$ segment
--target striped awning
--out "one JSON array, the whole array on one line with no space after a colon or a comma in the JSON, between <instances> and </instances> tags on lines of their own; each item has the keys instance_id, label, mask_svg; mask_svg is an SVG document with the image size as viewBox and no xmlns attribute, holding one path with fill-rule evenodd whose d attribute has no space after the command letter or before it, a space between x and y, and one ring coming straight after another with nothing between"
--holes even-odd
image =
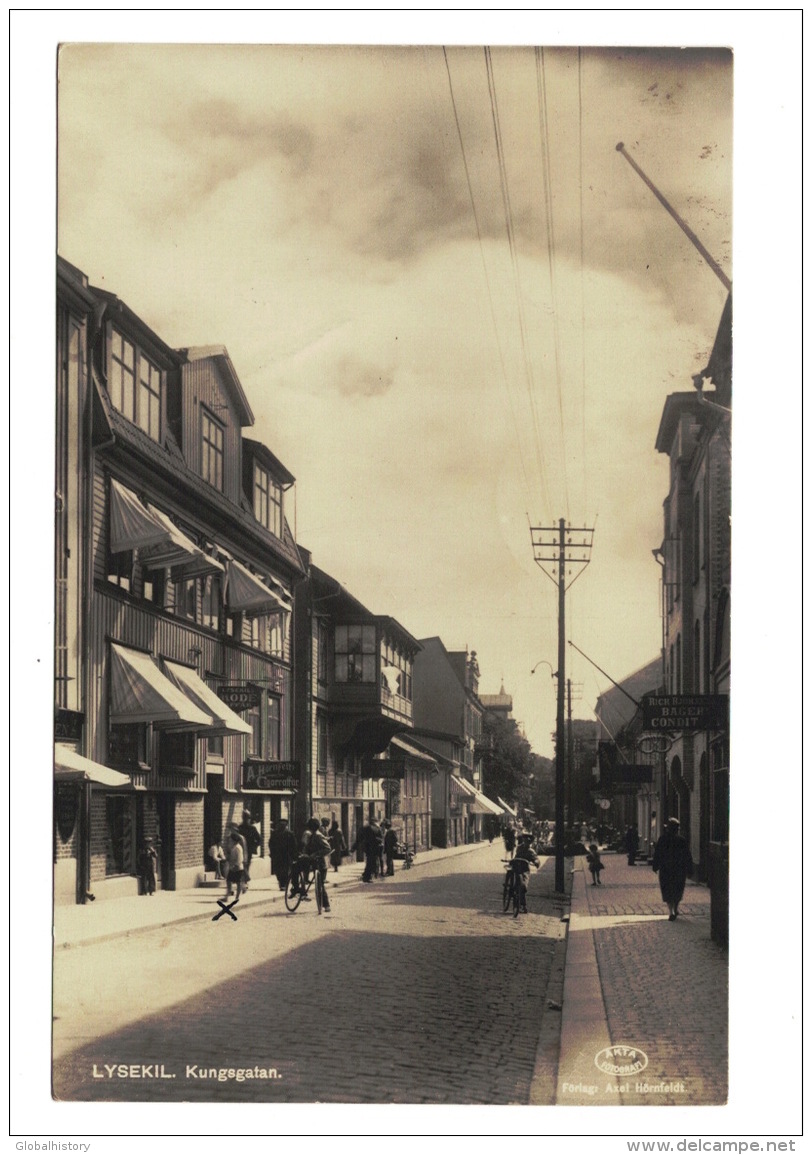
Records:
<instances>
[{"instance_id":1,"label":"striped awning","mask_svg":"<svg viewBox=\"0 0 812 1155\"><path fill-rule=\"evenodd\" d=\"M224 567L222 563L207 554L176 526L166 514L151 505L147 505L148 512L164 527L166 534L165 540L161 543L141 550L138 557L146 568L155 569L172 567L176 572L175 577L191 578L214 573L224 574Z\"/></svg>"},{"instance_id":2,"label":"striped awning","mask_svg":"<svg viewBox=\"0 0 812 1155\"><path fill-rule=\"evenodd\" d=\"M173 523L169 516L151 505L142 503L136 494L115 479L111 479L110 528L110 550L112 554L137 549L142 565L148 569L174 568L180 571L177 577L194 577L224 572L224 566L199 547Z\"/></svg>"},{"instance_id":3,"label":"striped awning","mask_svg":"<svg viewBox=\"0 0 812 1155\"><path fill-rule=\"evenodd\" d=\"M256 613L277 610L290 611L290 602L284 600L280 593L275 592L258 577L236 560L232 559L227 561L225 599L230 612Z\"/></svg>"},{"instance_id":4,"label":"striped awning","mask_svg":"<svg viewBox=\"0 0 812 1155\"><path fill-rule=\"evenodd\" d=\"M252 727L226 705L210 687L190 667L163 659L163 668L169 680L201 710L212 716L213 722L207 729L207 734L211 736L238 734L253 734Z\"/></svg>"},{"instance_id":5,"label":"striped awning","mask_svg":"<svg viewBox=\"0 0 812 1155\"><path fill-rule=\"evenodd\" d=\"M515 818L519 818L517 812L508 805L501 797L497 796L497 800L503 811Z\"/></svg>"},{"instance_id":6,"label":"striped awning","mask_svg":"<svg viewBox=\"0 0 812 1155\"><path fill-rule=\"evenodd\" d=\"M151 723L158 728L194 730L207 730L215 724L211 714L200 709L192 700L161 672L156 663L149 654L112 643L110 647L110 724Z\"/></svg>"},{"instance_id":7,"label":"striped awning","mask_svg":"<svg viewBox=\"0 0 812 1155\"><path fill-rule=\"evenodd\" d=\"M132 785L130 777L85 757L70 747L57 743L54 747L54 772L56 781L74 781L79 782L88 781L110 788L128 787Z\"/></svg>"},{"instance_id":8,"label":"striped awning","mask_svg":"<svg viewBox=\"0 0 812 1155\"><path fill-rule=\"evenodd\" d=\"M475 790L475 803L471 810L475 813L484 814L489 814L501 816L503 813L502 809L479 790Z\"/></svg>"}]
</instances>

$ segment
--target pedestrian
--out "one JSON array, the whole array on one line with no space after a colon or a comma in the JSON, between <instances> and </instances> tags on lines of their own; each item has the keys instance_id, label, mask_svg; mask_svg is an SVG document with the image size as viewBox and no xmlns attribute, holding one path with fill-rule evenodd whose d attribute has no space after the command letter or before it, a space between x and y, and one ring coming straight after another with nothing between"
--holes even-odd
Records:
<instances>
[{"instance_id":1,"label":"pedestrian","mask_svg":"<svg viewBox=\"0 0 812 1155\"><path fill-rule=\"evenodd\" d=\"M361 877L363 882L370 884L373 880L373 876L377 873L378 859L378 847L382 840L380 836L380 829L376 820L373 815L359 834L358 843L359 848L363 850L365 857L365 868Z\"/></svg>"},{"instance_id":2,"label":"pedestrian","mask_svg":"<svg viewBox=\"0 0 812 1155\"><path fill-rule=\"evenodd\" d=\"M247 891L250 880L250 869L252 858L261 845L261 839L256 827L253 823L252 815L249 809L244 809L242 813L242 822L237 829L245 841L245 861L243 881L243 891Z\"/></svg>"},{"instance_id":3,"label":"pedestrian","mask_svg":"<svg viewBox=\"0 0 812 1155\"><path fill-rule=\"evenodd\" d=\"M218 880L225 877L226 865L226 854L223 847L221 837L218 837L208 850L208 856L214 865L215 870Z\"/></svg>"},{"instance_id":4,"label":"pedestrian","mask_svg":"<svg viewBox=\"0 0 812 1155\"><path fill-rule=\"evenodd\" d=\"M342 861L343 856L347 851L346 843L342 831L337 822L334 818L328 834L331 847L331 854L330 859L334 872L337 872Z\"/></svg>"},{"instance_id":5,"label":"pedestrian","mask_svg":"<svg viewBox=\"0 0 812 1155\"><path fill-rule=\"evenodd\" d=\"M679 833L680 824L678 818L669 818L664 832L658 840L655 849L652 862L652 869L659 874L659 882L662 899L668 906L670 922L677 918L679 904L682 899L687 878L693 875L693 861L687 841Z\"/></svg>"},{"instance_id":6,"label":"pedestrian","mask_svg":"<svg viewBox=\"0 0 812 1155\"><path fill-rule=\"evenodd\" d=\"M519 835L514 861L516 869L516 878L520 891L520 908L522 913L528 913L526 902L531 863L538 869L542 864L532 848L532 835L528 832L524 832Z\"/></svg>"},{"instance_id":7,"label":"pedestrian","mask_svg":"<svg viewBox=\"0 0 812 1155\"><path fill-rule=\"evenodd\" d=\"M397 835L391 823L388 819L385 823L386 828L384 836L384 851L386 862L386 872L387 876L394 876L394 858L398 843Z\"/></svg>"},{"instance_id":8,"label":"pedestrian","mask_svg":"<svg viewBox=\"0 0 812 1155\"><path fill-rule=\"evenodd\" d=\"M227 883L226 899L230 898L235 892L235 902L239 901L240 896L243 890L243 884L245 857L241 835L235 826L231 831L229 838L229 846L227 856L228 870L226 879Z\"/></svg>"},{"instance_id":9,"label":"pedestrian","mask_svg":"<svg viewBox=\"0 0 812 1155\"><path fill-rule=\"evenodd\" d=\"M624 840L627 853L629 866L634 866L639 847L639 834L636 826L629 825L627 827Z\"/></svg>"},{"instance_id":10,"label":"pedestrian","mask_svg":"<svg viewBox=\"0 0 812 1155\"><path fill-rule=\"evenodd\" d=\"M604 868L596 843L590 843L586 859L592 878L592 885L601 885L600 873Z\"/></svg>"},{"instance_id":11,"label":"pedestrian","mask_svg":"<svg viewBox=\"0 0 812 1155\"><path fill-rule=\"evenodd\" d=\"M514 829L511 825L507 825L503 833L503 839L506 853L512 856L514 850L516 845L516 837Z\"/></svg>"},{"instance_id":12,"label":"pedestrian","mask_svg":"<svg viewBox=\"0 0 812 1155\"><path fill-rule=\"evenodd\" d=\"M375 824L376 844L376 854L375 877L383 877L385 872L384 867L384 841L385 833L383 827L376 820Z\"/></svg>"},{"instance_id":13,"label":"pedestrian","mask_svg":"<svg viewBox=\"0 0 812 1155\"><path fill-rule=\"evenodd\" d=\"M298 850L297 840L294 834L289 828L287 819L281 818L273 830L269 841L269 849L271 860L271 869L276 878L281 891L285 891L290 875L290 869L297 856Z\"/></svg>"},{"instance_id":14,"label":"pedestrian","mask_svg":"<svg viewBox=\"0 0 812 1155\"><path fill-rule=\"evenodd\" d=\"M324 828L314 816L307 822L307 830L310 835L307 846L307 852L315 861L314 866L320 873L323 886L323 910L329 912L331 908L326 889L326 879L329 859L331 852L331 846Z\"/></svg>"},{"instance_id":15,"label":"pedestrian","mask_svg":"<svg viewBox=\"0 0 812 1155\"><path fill-rule=\"evenodd\" d=\"M147 837L139 856L139 866L142 882L142 894L151 896L155 894L158 856L151 837Z\"/></svg>"}]
</instances>

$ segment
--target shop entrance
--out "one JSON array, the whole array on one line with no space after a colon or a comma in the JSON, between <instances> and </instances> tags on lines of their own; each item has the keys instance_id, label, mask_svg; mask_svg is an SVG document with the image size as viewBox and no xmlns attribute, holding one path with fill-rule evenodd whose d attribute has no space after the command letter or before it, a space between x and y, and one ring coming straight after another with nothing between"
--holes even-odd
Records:
<instances>
[{"instance_id":1,"label":"shop entrance","mask_svg":"<svg viewBox=\"0 0 812 1155\"><path fill-rule=\"evenodd\" d=\"M206 778L207 793L204 797L204 831L202 851L206 869L210 871L215 869L215 864L208 856L208 851L210 847L221 839L223 831L223 773L207 773Z\"/></svg>"},{"instance_id":2,"label":"shop entrance","mask_svg":"<svg viewBox=\"0 0 812 1155\"><path fill-rule=\"evenodd\" d=\"M162 889L174 889L175 851L175 796L170 793L157 793L157 806L159 841L160 876Z\"/></svg>"}]
</instances>

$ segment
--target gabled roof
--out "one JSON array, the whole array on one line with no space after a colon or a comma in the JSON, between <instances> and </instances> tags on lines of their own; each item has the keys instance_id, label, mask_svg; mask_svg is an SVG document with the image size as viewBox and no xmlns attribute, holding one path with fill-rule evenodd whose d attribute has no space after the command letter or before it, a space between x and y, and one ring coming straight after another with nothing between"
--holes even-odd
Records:
<instances>
[{"instance_id":1,"label":"gabled roof","mask_svg":"<svg viewBox=\"0 0 812 1155\"><path fill-rule=\"evenodd\" d=\"M179 351L184 357L187 362L192 363L203 360L213 360L220 370L227 389L240 417L240 425L249 426L254 424L254 416L226 348L222 345L208 345L187 348Z\"/></svg>"},{"instance_id":2,"label":"gabled roof","mask_svg":"<svg viewBox=\"0 0 812 1155\"><path fill-rule=\"evenodd\" d=\"M283 538L277 538L261 525L251 512L232 502L188 467L173 439L167 439L165 446L156 442L116 410L104 388L97 384L96 399L102 409L107 426L123 451L137 455L137 459L158 472L165 482L170 482L172 494L181 505L185 496L188 512L197 514L205 520L215 516L219 524L211 529L213 535L224 532L236 541L242 535L248 553L259 547L289 565L296 574L304 575L304 568L287 520L283 523ZM108 447L108 452L114 452L114 447Z\"/></svg>"},{"instance_id":3,"label":"gabled roof","mask_svg":"<svg viewBox=\"0 0 812 1155\"><path fill-rule=\"evenodd\" d=\"M295 484L295 478L269 449L262 443L249 438L243 437L242 442L244 449L266 467L276 480L286 487Z\"/></svg>"},{"instance_id":4,"label":"gabled roof","mask_svg":"<svg viewBox=\"0 0 812 1155\"><path fill-rule=\"evenodd\" d=\"M182 354L172 348L153 330L124 302L114 294L95 286L91 286L91 291L99 301L107 304L107 316L124 324L144 350L165 368L178 367L182 360Z\"/></svg>"}]
</instances>

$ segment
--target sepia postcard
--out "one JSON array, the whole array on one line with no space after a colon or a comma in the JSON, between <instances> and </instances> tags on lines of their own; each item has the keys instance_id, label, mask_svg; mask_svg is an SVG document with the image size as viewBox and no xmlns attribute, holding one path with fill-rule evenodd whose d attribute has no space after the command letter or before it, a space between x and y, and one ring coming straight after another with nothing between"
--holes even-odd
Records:
<instances>
[{"instance_id":1,"label":"sepia postcard","mask_svg":"<svg viewBox=\"0 0 812 1155\"><path fill-rule=\"evenodd\" d=\"M734 488L754 464L747 414L757 384L746 367L753 291L748 271L742 327L733 305L734 125L751 105L751 49L707 15L684 13L684 40L644 13L645 42L619 14L622 36L568 32L540 11L505 34L329 37L281 32L271 13L241 14L239 38L191 10L180 37L155 12L98 36L76 13L54 35L56 247L37 294L46 301L56 272L55 381L40 384L45 474L54 478L41 536L54 524L52 581L45 586L54 718L42 762L54 757L41 823L51 820L48 1083L38 1114L17 1107L18 1150L102 1150L102 1137L262 1135L523 1135L616 1139L624 1151L646 1136L672 1136L670 1151L715 1151L713 1136L748 1133L787 1151L800 1106L790 1087L759 1114L736 1062L742 1037L737 891L769 836L736 825L745 753L736 694L749 703L750 674L733 639L732 589L746 597ZM794 973L770 1013L753 1009L751 1028L793 1032ZM746 403L734 468L733 392ZM764 957L782 986L779 942Z\"/></svg>"}]
</instances>

